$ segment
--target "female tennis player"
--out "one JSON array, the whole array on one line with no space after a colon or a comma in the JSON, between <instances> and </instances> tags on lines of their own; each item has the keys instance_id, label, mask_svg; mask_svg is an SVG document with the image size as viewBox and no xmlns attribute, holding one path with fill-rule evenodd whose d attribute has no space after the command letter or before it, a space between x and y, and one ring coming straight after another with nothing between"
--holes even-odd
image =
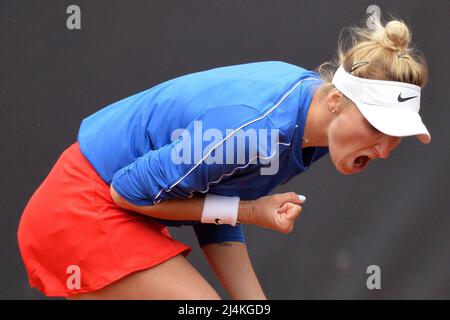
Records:
<instances>
[{"instance_id":1,"label":"female tennis player","mask_svg":"<svg viewBox=\"0 0 450 320\"><path fill-rule=\"evenodd\" d=\"M375 30L354 27L350 29L351 46L345 48L340 38L336 60L320 65L314 72L282 61L264 61L216 68L175 78L105 107L82 121L76 142L64 151L25 207L18 230L18 243L31 285L48 296L62 296L71 299L220 299L219 295L186 259L192 248L174 239L167 230L167 226L191 225L210 265L232 299L266 299L248 256L242 225L251 224L285 233L291 232L301 212L305 197L295 192L268 195L274 188L306 170L316 161L328 153L337 171L346 175L362 172L373 159L389 157L390 152L398 146L402 137L415 136L423 143L430 143L431 137L419 115L421 89L427 81L427 67L424 57L410 44L411 34L404 21L393 20L385 25L379 24Z\"/></svg>"}]
</instances>

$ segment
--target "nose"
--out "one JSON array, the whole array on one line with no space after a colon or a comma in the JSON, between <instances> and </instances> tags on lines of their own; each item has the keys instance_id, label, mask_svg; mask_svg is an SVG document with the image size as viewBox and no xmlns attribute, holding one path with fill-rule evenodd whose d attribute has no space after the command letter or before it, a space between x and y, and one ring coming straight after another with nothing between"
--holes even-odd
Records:
<instances>
[{"instance_id":1,"label":"nose","mask_svg":"<svg viewBox=\"0 0 450 320\"><path fill-rule=\"evenodd\" d=\"M394 137L390 137L389 139L385 139L381 142L374 146L379 157L383 159L388 159L390 155L390 153L399 143L401 139L402 138Z\"/></svg>"},{"instance_id":2,"label":"nose","mask_svg":"<svg viewBox=\"0 0 450 320\"><path fill-rule=\"evenodd\" d=\"M379 157L383 159L387 159L389 157L390 153L390 151L387 143L382 143L384 144L377 144L375 147L377 153Z\"/></svg>"}]
</instances>

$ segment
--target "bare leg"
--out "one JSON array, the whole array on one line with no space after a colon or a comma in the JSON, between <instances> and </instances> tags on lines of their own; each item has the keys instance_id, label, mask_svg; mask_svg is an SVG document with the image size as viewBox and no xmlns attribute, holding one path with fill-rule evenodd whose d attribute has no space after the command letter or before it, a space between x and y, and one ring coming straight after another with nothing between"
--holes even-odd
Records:
<instances>
[{"instance_id":1,"label":"bare leg","mask_svg":"<svg viewBox=\"0 0 450 320\"><path fill-rule=\"evenodd\" d=\"M97 291L83 294L79 294L69 297L69 299L162 299L166 300L181 299L193 300L198 299L206 300L211 299L220 299L220 297L207 281L198 272L190 263L190 262L180 254L160 264L148 269L133 273Z\"/></svg>"}]
</instances>

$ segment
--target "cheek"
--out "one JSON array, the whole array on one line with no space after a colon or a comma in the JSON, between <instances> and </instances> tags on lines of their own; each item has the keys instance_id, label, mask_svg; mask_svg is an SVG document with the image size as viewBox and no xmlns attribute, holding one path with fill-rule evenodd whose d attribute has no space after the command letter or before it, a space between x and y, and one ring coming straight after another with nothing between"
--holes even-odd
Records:
<instances>
[{"instance_id":1,"label":"cheek","mask_svg":"<svg viewBox=\"0 0 450 320\"><path fill-rule=\"evenodd\" d=\"M347 167L351 165L354 159L355 154L360 150L364 148L364 144L369 138L369 134L366 129L362 128L355 120L351 121L343 118L341 119L337 118L330 126L328 140L329 138L329 149L332 162L339 171L346 170L342 167Z\"/></svg>"},{"instance_id":2,"label":"cheek","mask_svg":"<svg viewBox=\"0 0 450 320\"><path fill-rule=\"evenodd\" d=\"M354 141L358 139L355 135L356 134L351 126L346 124L349 123L338 118L330 125L329 134L329 146L330 154L333 160L338 160L351 151L351 147Z\"/></svg>"}]
</instances>

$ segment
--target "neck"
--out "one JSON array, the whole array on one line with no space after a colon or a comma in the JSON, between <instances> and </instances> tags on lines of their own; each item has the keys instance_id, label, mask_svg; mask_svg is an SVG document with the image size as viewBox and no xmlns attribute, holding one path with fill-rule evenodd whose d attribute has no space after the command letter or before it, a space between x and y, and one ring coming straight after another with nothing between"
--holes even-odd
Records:
<instances>
[{"instance_id":1,"label":"neck","mask_svg":"<svg viewBox=\"0 0 450 320\"><path fill-rule=\"evenodd\" d=\"M323 102L320 98L319 90L316 90L314 95L311 101L307 115L303 138L304 137L309 141L307 142L303 139L302 148L310 147L323 146L328 147L328 137L327 133L331 119L329 116L327 118L327 111L326 107Z\"/></svg>"}]
</instances>

